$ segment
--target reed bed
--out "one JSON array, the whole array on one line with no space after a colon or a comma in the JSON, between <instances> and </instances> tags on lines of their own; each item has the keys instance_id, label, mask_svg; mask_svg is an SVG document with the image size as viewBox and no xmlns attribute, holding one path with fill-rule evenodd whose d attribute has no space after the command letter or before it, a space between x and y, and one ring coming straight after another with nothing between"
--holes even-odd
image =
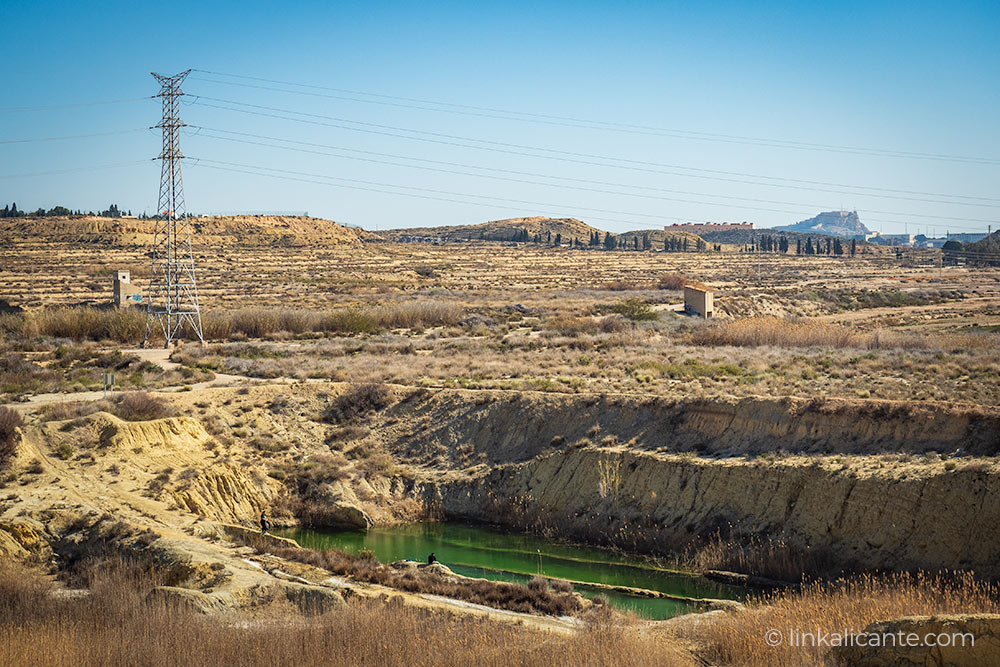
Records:
<instances>
[{"instance_id":1,"label":"reed bed","mask_svg":"<svg viewBox=\"0 0 1000 667\"><path fill-rule=\"evenodd\" d=\"M882 330L867 331L845 326L817 321L785 319L773 316L760 316L713 324L692 332L690 339L693 344L702 346L781 347L822 347L875 349L917 349L940 350L971 349L995 349L1000 343L994 335L956 334L940 335Z\"/></svg>"},{"instance_id":2,"label":"reed bed","mask_svg":"<svg viewBox=\"0 0 1000 667\"><path fill-rule=\"evenodd\" d=\"M763 596L751 601L747 612L727 616L715 623L703 626L697 639L708 646L707 658L714 664L737 665L751 667L788 667L824 664L829 647L789 646L787 641L776 647L769 647L764 637L769 630L779 630L787 639L789 631L842 633L846 630L861 633L870 623L904 617L954 613L1000 613L1000 591L996 585L977 580L970 572L933 574L867 574L847 579L806 584L800 591L786 591Z\"/></svg>"},{"instance_id":3,"label":"reed bed","mask_svg":"<svg viewBox=\"0 0 1000 667\"><path fill-rule=\"evenodd\" d=\"M455 324L464 316L464 309L457 305L434 301L419 301L384 305L350 307L331 310L316 310L256 307L230 310L208 310L203 313L203 332L208 340L227 340L236 337L259 338L283 332L294 334L348 333L353 334L369 333L389 329L418 329ZM145 333L145 312L138 309L111 309L87 307L48 308L25 313L0 315L0 336L14 340L24 340L42 337L66 338L76 341L109 341L131 344L140 344ZM192 338L192 331L182 331L183 336Z\"/></svg>"},{"instance_id":4,"label":"reed bed","mask_svg":"<svg viewBox=\"0 0 1000 667\"><path fill-rule=\"evenodd\" d=\"M52 584L36 573L8 562L0 562L0 665L44 667L130 667L136 665L183 665L193 667L216 667L220 665L384 665L388 667L489 665L497 667L562 664L637 667L649 665L679 666L693 664L683 652L661 638L651 638L610 623L594 622L570 637L543 633L524 626L478 618L455 616L375 602L355 602L320 615L304 616L295 608L274 603L251 618L238 615L206 616L147 593L158 582L155 574L139 569L104 568L89 579L90 595L76 599L52 596Z\"/></svg>"}]
</instances>

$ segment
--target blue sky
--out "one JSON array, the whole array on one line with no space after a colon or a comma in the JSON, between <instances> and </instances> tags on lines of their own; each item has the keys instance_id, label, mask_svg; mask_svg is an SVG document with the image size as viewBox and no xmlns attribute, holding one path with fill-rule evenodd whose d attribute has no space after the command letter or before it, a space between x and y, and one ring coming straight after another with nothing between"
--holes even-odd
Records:
<instances>
[{"instance_id":1,"label":"blue sky","mask_svg":"<svg viewBox=\"0 0 1000 667\"><path fill-rule=\"evenodd\" d=\"M0 144L0 201L28 209L57 205L96 210L114 202L136 213L157 208L159 134L146 129L160 119L158 99L27 111L13 109L141 98L158 92L150 71L172 74L192 67L181 116L192 126L182 136L188 209L195 212L299 211L369 228L468 223L521 215L573 216L613 231L656 227L678 221L752 221L761 226L788 224L831 209L857 209L869 227L887 232L974 231L1000 227L1000 47L1000 5L993 3L501 3L53 3L4 0L0 7L0 83L0 142L101 133L97 138ZM516 115L430 103L508 110Z\"/></svg>"}]
</instances>

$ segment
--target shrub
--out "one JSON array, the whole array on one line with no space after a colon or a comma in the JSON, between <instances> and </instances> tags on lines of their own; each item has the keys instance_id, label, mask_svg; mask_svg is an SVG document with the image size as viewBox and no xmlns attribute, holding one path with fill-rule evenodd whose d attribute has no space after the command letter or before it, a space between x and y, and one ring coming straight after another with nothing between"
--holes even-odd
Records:
<instances>
[{"instance_id":1,"label":"shrub","mask_svg":"<svg viewBox=\"0 0 1000 667\"><path fill-rule=\"evenodd\" d=\"M535 593L546 593L549 589L549 583L547 579L539 575L536 575L531 579L527 585L529 590Z\"/></svg>"},{"instance_id":2,"label":"shrub","mask_svg":"<svg viewBox=\"0 0 1000 667\"><path fill-rule=\"evenodd\" d=\"M136 391L124 394L114 400L112 407L113 413L120 418L127 421L145 421L173 416L177 413L162 398L151 395L143 391Z\"/></svg>"},{"instance_id":3,"label":"shrub","mask_svg":"<svg viewBox=\"0 0 1000 667\"><path fill-rule=\"evenodd\" d=\"M18 412L10 408L4 407L0 407L0 470L5 469L16 456L19 438L17 430L24 426L23 418Z\"/></svg>"},{"instance_id":4,"label":"shrub","mask_svg":"<svg viewBox=\"0 0 1000 667\"><path fill-rule=\"evenodd\" d=\"M324 412L322 417L324 421L334 424L339 424L353 420L371 411L381 410L389 404L389 391L383 384L367 383L355 385L337 397Z\"/></svg>"},{"instance_id":5,"label":"shrub","mask_svg":"<svg viewBox=\"0 0 1000 667\"><path fill-rule=\"evenodd\" d=\"M609 307L610 312L616 313L621 315L632 321L649 321L659 319L658 313L652 309L650 305L640 299L634 298L630 298Z\"/></svg>"}]
</instances>

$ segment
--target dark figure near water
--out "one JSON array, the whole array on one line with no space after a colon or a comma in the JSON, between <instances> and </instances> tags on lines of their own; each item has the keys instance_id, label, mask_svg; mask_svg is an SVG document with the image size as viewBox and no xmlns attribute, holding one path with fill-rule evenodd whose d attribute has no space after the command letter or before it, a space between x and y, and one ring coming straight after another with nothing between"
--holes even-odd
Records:
<instances>
[{"instance_id":1,"label":"dark figure near water","mask_svg":"<svg viewBox=\"0 0 1000 667\"><path fill-rule=\"evenodd\" d=\"M435 554L432 552L428 557L428 565L433 564L438 562Z\"/></svg>"},{"instance_id":2,"label":"dark figure near water","mask_svg":"<svg viewBox=\"0 0 1000 667\"><path fill-rule=\"evenodd\" d=\"M266 513L266 511L262 511L260 518L261 533L265 535L270 528L270 522Z\"/></svg>"}]
</instances>

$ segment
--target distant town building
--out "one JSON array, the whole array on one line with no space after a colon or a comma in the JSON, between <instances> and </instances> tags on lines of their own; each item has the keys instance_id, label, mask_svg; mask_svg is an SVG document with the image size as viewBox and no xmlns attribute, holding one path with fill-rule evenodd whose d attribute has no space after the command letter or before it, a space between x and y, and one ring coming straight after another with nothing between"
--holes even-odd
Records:
<instances>
[{"instance_id":1,"label":"distant town building","mask_svg":"<svg viewBox=\"0 0 1000 667\"><path fill-rule=\"evenodd\" d=\"M866 235L866 241L871 241L882 245L901 246L913 246L915 242L915 236L912 234L883 234L875 233L871 235Z\"/></svg>"},{"instance_id":2,"label":"distant town building","mask_svg":"<svg viewBox=\"0 0 1000 667\"><path fill-rule=\"evenodd\" d=\"M132 284L130 280L130 271L126 270L119 270L115 272L113 279L113 302L115 306L119 308L132 306L142 302L142 296L139 288Z\"/></svg>"},{"instance_id":3,"label":"distant town building","mask_svg":"<svg viewBox=\"0 0 1000 667\"><path fill-rule=\"evenodd\" d=\"M753 230L754 226L753 223L744 222L742 223L686 223L669 225L664 227L665 231L674 231L687 232L697 234L704 233L734 231L745 230Z\"/></svg>"},{"instance_id":4,"label":"distant town building","mask_svg":"<svg viewBox=\"0 0 1000 667\"><path fill-rule=\"evenodd\" d=\"M683 290L684 294L684 309L687 313L699 316L706 319L714 317L714 292L707 286L703 284L694 282L685 283Z\"/></svg>"}]
</instances>

